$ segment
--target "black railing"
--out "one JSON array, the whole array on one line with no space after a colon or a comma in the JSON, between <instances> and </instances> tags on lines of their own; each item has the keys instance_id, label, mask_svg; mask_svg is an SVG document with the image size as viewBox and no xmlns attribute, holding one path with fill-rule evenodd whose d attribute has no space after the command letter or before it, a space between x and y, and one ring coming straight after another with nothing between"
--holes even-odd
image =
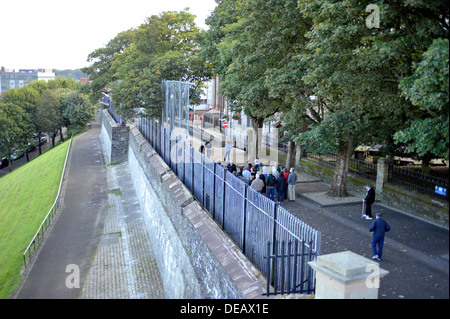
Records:
<instances>
[{"instance_id":1,"label":"black railing","mask_svg":"<svg viewBox=\"0 0 450 319\"><path fill-rule=\"evenodd\" d=\"M408 189L416 191L430 196L449 201L448 194L444 195L435 192L436 187L448 189L448 179L425 174L416 171L411 168L404 168L389 164L389 175L388 182L406 187ZM360 176L370 180L376 180L377 176L377 164L351 158L349 164L349 173ZM305 157L311 160L327 167L334 168L337 160L337 155L333 153L323 154L312 154L308 153Z\"/></svg>"}]
</instances>

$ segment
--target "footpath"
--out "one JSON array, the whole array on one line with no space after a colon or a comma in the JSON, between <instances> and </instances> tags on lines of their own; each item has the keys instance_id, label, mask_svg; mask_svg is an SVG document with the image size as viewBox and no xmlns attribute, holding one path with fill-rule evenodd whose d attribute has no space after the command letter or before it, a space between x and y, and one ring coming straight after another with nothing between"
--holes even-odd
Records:
<instances>
[{"instance_id":1,"label":"footpath","mask_svg":"<svg viewBox=\"0 0 450 319\"><path fill-rule=\"evenodd\" d=\"M63 208L56 222L53 226L15 298L34 299L80 299L164 299L164 293L159 274L147 234L143 227L142 216L126 163L118 165L106 166L99 139L100 129L97 124L89 131L76 139L73 146ZM382 212L384 218L391 226L391 232L387 233L381 268L388 270L389 274L381 280L379 299L449 299L449 230L376 203L373 207L373 213ZM314 177L298 172L299 181L296 187L297 202L285 202L284 207L314 228L322 232L321 255L349 250L368 258L372 256L370 244L371 236L368 230L371 222L361 218L363 191L345 199L332 199L325 195L330 186ZM67 288L67 281L74 273L66 271L68 265L75 265L79 268L80 288Z\"/></svg>"},{"instance_id":2,"label":"footpath","mask_svg":"<svg viewBox=\"0 0 450 319\"><path fill-rule=\"evenodd\" d=\"M63 207L27 273L22 285L16 292L13 298L22 299L141 299L164 298L162 285L156 263L144 225L139 205L127 165L106 166L99 136L101 131L97 123L88 131L74 140L68 173Z\"/></svg>"}]
</instances>

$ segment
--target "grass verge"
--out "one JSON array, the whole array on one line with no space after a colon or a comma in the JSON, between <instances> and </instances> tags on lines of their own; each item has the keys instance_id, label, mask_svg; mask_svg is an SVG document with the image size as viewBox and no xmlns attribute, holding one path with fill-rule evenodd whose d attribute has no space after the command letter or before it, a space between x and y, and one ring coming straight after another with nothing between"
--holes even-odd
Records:
<instances>
[{"instance_id":1,"label":"grass verge","mask_svg":"<svg viewBox=\"0 0 450 319\"><path fill-rule=\"evenodd\" d=\"M70 140L59 145L0 179L0 299L10 298L20 279L20 275L23 265L23 253L51 207L57 194L61 176Z\"/></svg>"}]
</instances>

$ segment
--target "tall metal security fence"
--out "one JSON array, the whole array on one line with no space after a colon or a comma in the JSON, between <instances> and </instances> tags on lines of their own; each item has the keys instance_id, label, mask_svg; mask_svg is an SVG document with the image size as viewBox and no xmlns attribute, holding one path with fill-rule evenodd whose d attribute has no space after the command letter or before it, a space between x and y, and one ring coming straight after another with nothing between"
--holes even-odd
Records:
<instances>
[{"instance_id":1,"label":"tall metal security fence","mask_svg":"<svg viewBox=\"0 0 450 319\"><path fill-rule=\"evenodd\" d=\"M164 86L166 102L161 123L143 118L138 118L138 128L154 148L177 175L203 207L238 246L249 260L268 278L267 294L288 293L313 293L315 289L314 272L307 263L317 257L320 252L321 233L307 225L282 207L250 187L219 164L212 161L190 145L188 114L188 96L189 84L180 82L165 82Z\"/></svg>"}]
</instances>

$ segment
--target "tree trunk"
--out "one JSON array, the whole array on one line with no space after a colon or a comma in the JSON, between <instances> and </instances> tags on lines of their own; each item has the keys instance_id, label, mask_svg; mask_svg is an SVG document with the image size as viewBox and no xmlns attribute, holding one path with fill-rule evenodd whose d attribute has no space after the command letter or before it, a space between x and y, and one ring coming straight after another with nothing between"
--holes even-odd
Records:
<instances>
[{"instance_id":1,"label":"tree trunk","mask_svg":"<svg viewBox=\"0 0 450 319\"><path fill-rule=\"evenodd\" d=\"M292 167L295 167L296 163L296 147L295 142L291 141L289 141L288 144L288 150L286 162L286 167L288 170Z\"/></svg>"},{"instance_id":2,"label":"tree trunk","mask_svg":"<svg viewBox=\"0 0 450 319\"><path fill-rule=\"evenodd\" d=\"M350 157L352 153L352 149L353 141L351 137L350 140L346 142L339 142L339 148L336 166L331 186L329 192L326 194L332 197L348 197L349 195L347 191L347 186L349 163Z\"/></svg>"},{"instance_id":3,"label":"tree trunk","mask_svg":"<svg viewBox=\"0 0 450 319\"><path fill-rule=\"evenodd\" d=\"M260 134L259 134L263 126L264 118L255 118L251 117L251 120L254 132L255 132L255 139L254 141L256 145L256 154L255 152L256 159L259 159L261 157L259 153L262 148L261 145Z\"/></svg>"}]
</instances>

